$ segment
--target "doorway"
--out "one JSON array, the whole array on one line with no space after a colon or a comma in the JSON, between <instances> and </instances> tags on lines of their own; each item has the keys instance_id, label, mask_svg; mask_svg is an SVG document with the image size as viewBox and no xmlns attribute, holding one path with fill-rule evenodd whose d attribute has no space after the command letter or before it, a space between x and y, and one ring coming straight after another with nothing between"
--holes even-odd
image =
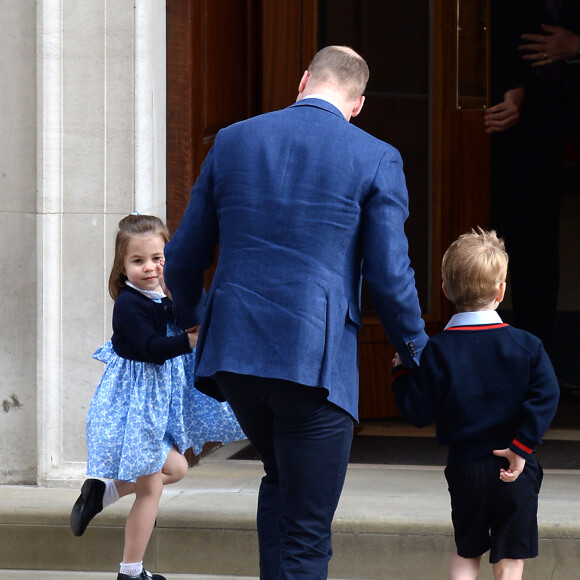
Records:
<instances>
[{"instance_id":1,"label":"doorway","mask_svg":"<svg viewBox=\"0 0 580 580\"><path fill-rule=\"evenodd\" d=\"M298 81L318 47L330 43L350 45L368 60L371 72L365 108L357 120L362 128L397 147L402 154L410 197L411 216L407 228L411 254L428 334L440 331L452 313L449 305L442 297L439 267L443 251L456 236L476 225L487 226L489 209L489 143L484 131L480 94L487 91L479 73L487 55L485 24L488 13L487 2L464 0L462 14L479 24L469 38L459 35L457 4L441 0L399 2L395 0L298 0L289 3L276 0L167 0L167 194L169 227L174 231L186 206L190 190L217 131L222 126L247 117L289 105L295 100ZM370 303L365 296L364 331L360 337L360 416L371 420L398 416L389 388L392 350Z\"/></svg>"},{"instance_id":2,"label":"doorway","mask_svg":"<svg viewBox=\"0 0 580 580\"><path fill-rule=\"evenodd\" d=\"M461 2L461 21L458 3L412 0L403 3L394 1L319 0L318 5L318 45L341 44L351 46L367 60L371 71L363 113L352 121L368 132L396 147L402 155L408 190L410 215L406 225L410 256L428 334L440 332L451 314L451 307L441 294L440 261L444 250L457 235L477 225L487 226L489 219L489 142L483 130L483 111L486 103L488 46L487 23L489 16L488 2ZM360 413L365 419L398 417L398 413L389 389L391 363L393 352L363 286L363 312L364 332L360 337Z\"/></svg>"}]
</instances>

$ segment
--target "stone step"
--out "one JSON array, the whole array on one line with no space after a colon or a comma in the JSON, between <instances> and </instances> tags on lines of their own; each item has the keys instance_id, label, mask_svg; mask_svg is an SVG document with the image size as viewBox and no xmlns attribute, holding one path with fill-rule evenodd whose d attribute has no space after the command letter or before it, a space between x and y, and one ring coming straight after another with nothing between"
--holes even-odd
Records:
<instances>
[{"instance_id":1,"label":"stone step","mask_svg":"<svg viewBox=\"0 0 580 580\"><path fill-rule=\"evenodd\" d=\"M33 579L44 580L115 580L117 573L109 572L90 572L68 571L51 571L25 570L0 570L0 580L29 580ZM192 574L171 575L171 580L231 580L231 576L196 575ZM257 580L257 577L237 577L236 580Z\"/></svg>"},{"instance_id":2,"label":"stone step","mask_svg":"<svg viewBox=\"0 0 580 580\"><path fill-rule=\"evenodd\" d=\"M334 522L333 533L334 556L330 566L330 577L339 580L430 580L447 578L447 564L453 545L448 494L442 468L351 464L349 468L345 487ZM236 451L231 444L206 458L189 472L183 481L164 490L156 526L145 559L146 568L167 576L168 580L218 579L255 580L258 576L258 566L255 515L258 486L263 472L259 462L227 460ZM132 502L127 497L98 515L81 538L74 537L69 527L70 510L78 494L81 482L76 482L72 488L48 488L0 485L0 580L31 578L75 577L97 580L114 579L121 558L124 521ZM540 557L526 563L526 580L578 579L580 556L580 472L546 470L540 504ZM480 580L492 579L490 566L484 563Z\"/></svg>"}]
</instances>

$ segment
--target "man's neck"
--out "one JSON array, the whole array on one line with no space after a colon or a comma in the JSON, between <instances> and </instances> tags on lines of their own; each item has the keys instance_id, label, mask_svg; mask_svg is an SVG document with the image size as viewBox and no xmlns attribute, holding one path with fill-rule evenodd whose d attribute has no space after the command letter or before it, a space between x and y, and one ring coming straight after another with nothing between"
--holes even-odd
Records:
<instances>
[{"instance_id":1,"label":"man's neck","mask_svg":"<svg viewBox=\"0 0 580 580\"><path fill-rule=\"evenodd\" d=\"M313 98L323 100L329 103L335 107L348 119L345 114L340 100L335 98L331 95L324 93L311 93L300 97L298 100Z\"/></svg>"}]
</instances>

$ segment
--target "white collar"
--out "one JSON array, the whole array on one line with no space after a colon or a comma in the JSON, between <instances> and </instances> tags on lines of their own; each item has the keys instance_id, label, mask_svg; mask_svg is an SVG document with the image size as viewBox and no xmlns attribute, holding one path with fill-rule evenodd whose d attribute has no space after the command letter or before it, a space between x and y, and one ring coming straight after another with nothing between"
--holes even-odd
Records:
<instances>
[{"instance_id":1,"label":"white collar","mask_svg":"<svg viewBox=\"0 0 580 580\"><path fill-rule=\"evenodd\" d=\"M334 99L333 98L321 93L312 93L314 94L309 94L304 97L300 100L313 99L311 98L319 99L325 101L329 103L335 107L343 114L340 106L338 102Z\"/></svg>"},{"instance_id":2,"label":"white collar","mask_svg":"<svg viewBox=\"0 0 580 580\"><path fill-rule=\"evenodd\" d=\"M126 279L125 285L130 287L134 289L143 295L152 300L160 300L167 295L163 292L148 290L143 289L139 288L127 280Z\"/></svg>"},{"instance_id":3,"label":"white collar","mask_svg":"<svg viewBox=\"0 0 580 580\"><path fill-rule=\"evenodd\" d=\"M469 326L487 324L493 324L502 323L501 317L499 315L496 310L484 310L480 311L464 312L455 314L450 320L445 328L448 328L458 326Z\"/></svg>"}]
</instances>

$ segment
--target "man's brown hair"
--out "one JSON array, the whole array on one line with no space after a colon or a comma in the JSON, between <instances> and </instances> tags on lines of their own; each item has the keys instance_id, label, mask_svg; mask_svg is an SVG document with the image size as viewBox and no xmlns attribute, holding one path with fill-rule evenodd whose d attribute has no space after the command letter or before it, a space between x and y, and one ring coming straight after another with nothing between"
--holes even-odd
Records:
<instances>
[{"instance_id":1,"label":"man's brown hair","mask_svg":"<svg viewBox=\"0 0 580 580\"><path fill-rule=\"evenodd\" d=\"M365 91L369 76L369 70L366 61L351 48L344 46L329 46L320 50L313 58L307 70L310 72L313 83L329 83L336 86L336 88L343 91L349 100L353 101L359 98Z\"/></svg>"}]
</instances>

